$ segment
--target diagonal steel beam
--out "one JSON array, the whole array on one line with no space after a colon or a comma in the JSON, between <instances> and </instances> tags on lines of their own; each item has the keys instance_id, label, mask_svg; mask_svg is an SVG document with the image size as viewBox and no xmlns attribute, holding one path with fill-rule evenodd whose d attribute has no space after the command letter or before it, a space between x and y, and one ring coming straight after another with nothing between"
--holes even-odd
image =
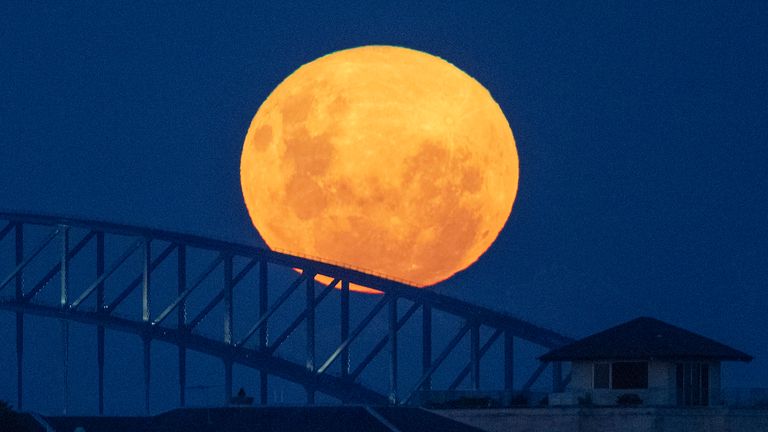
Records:
<instances>
[{"instance_id":1,"label":"diagonal steel beam","mask_svg":"<svg viewBox=\"0 0 768 432\"><path fill-rule=\"evenodd\" d=\"M16 266L14 270L0 285L0 291L11 281L15 279L16 275L28 265L60 232L62 228L55 228L38 246L38 247Z\"/></svg>"},{"instance_id":2,"label":"diagonal steel beam","mask_svg":"<svg viewBox=\"0 0 768 432\"><path fill-rule=\"evenodd\" d=\"M481 359L487 352L493 344L504 332L502 329L496 329L494 333L491 336L483 345L480 349L478 355ZM448 390L454 390L457 388L470 372L472 367L472 363L473 362L469 361L449 387Z\"/></svg>"},{"instance_id":3,"label":"diagonal steel beam","mask_svg":"<svg viewBox=\"0 0 768 432\"><path fill-rule=\"evenodd\" d=\"M540 376L549 364L548 362L542 362L539 366L533 373L525 384L522 389L523 392L528 391Z\"/></svg>"},{"instance_id":4,"label":"diagonal steel beam","mask_svg":"<svg viewBox=\"0 0 768 432\"><path fill-rule=\"evenodd\" d=\"M13 229L14 225L17 225L14 223L9 221L6 225L0 232L0 241L2 241L7 234Z\"/></svg>"},{"instance_id":5,"label":"diagonal steel beam","mask_svg":"<svg viewBox=\"0 0 768 432\"><path fill-rule=\"evenodd\" d=\"M39 280L31 290L24 294L23 301L28 302L46 286L50 281L61 269L61 261L60 261L49 269L49 270L44 277ZM94 236L97 232L91 231L83 237L67 254L67 260L70 260L78 254Z\"/></svg>"},{"instance_id":6,"label":"diagonal steel beam","mask_svg":"<svg viewBox=\"0 0 768 432\"><path fill-rule=\"evenodd\" d=\"M306 307L294 320L287 328L267 349L268 354L273 354L279 347L295 330L307 316L309 312ZM338 284L340 280L335 278L332 283L325 287L315 300L314 304L315 308Z\"/></svg>"},{"instance_id":7,"label":"diagonal steel beam","mask_svg":"<svg viewBox=\"0 0 768 432\"><path fill-rule=\"evenodd\" d=\"M464 336L470 329L473 324L469 321L465 321L465 323L459 331L440 354L436 360L432 363L430 367L421 377L413 388L403 403L407 403L411 399L426 380L430 379L434 373L458 344Z\"/></svg>"},{"instance_id":8,"label":"diagonal steel beam","mask_svg":"<svg viewBox=\"0 0 768 432\"><path fill-rule=\"evenodd\" d=\"M261 261L257 258L252 258L236 276L232 280L232 287L236 286L247 274L250 270L254 268Z\"/></svg>"},{"instance_id":9,"label":"diagonal steel beam","mask_svg":"<svg viewBox=\"0 0 768 432\"><path fill-rule=\"evenodd\" d=\"M77 309L81 303L85 300L110 276L141 246L144 244L144 240L138 241L128 247L122 255L116 260L112 264L109 269L96 279L74 302L69 305L69 308L73 310Z\"/></svg>"},{"instance_id":10,"label":"diagonal steel beam","mask_svg":"<svg viewBox=\"0 0 768 432\"><path fill-rule=\"evenodd\" d=\"M258 330L277 310L290 296L298 287L303 282L307 279L306 272L299 275L299 277L295 280L291 284L272 306L268 312L260 318L257 322L248 332L245 337L234 345L237 347L244 345Z\"/></svg>"},{"instance_id":11,"label":"diagonal steel beam","mask_svg":"<svg viewBox=\"0 0 768 432\"><path fill-rule=\"evenodd\" d=\"M190 331L196 327L224 298L224 291L222 288L214 297L191 321L187 324L185 328Z\"/></svg>"},{"instance_id":12,"label":"diagonal steel beam","mask_svg":"<svg viewBox=\"0 0 768 432\"><path fill-rule=\"evenodd\" d=\"M355 380L386 345L390 339L389 332L383 336L354 371L349 374L351 379ZM410 318L419 308L421 305L417 303L413 303L403 316L398 320L395 331L399 331Z\"/></svg>"},{"instance_id":13,"label":"diagonal steel beam","mask_svg":"<svg viewBox=\"0 0 768 432\"><path fill-rule=\"evenodd\" d=\"M341 354L362 332L372 320L391 299L391 295L385 294L380 301L377 303L369 313L352 332L348 338L342 342L317 371L318 374L322 374Z\"/></svg>"},{"instance_id":14,"label":"diagonal steel beam","mask_svg":"<svg viewBox=\"0 0 768 432\"><path fill-rule=\"evenodd\" d=\"M129 294L143 282L144 276L143 274L134 279L128 286L128 287L117 296L114 301L104 308L107 313L111 313L119 304L127 298ZM153 260L150 266L150 272L154 271L171 253L178 245L172 243L159 255Z\"/></svg>"},{"instance_id":15,"label":"diagonal steel beam","mask_svg":"<svg viewBox=\"0 0 768 432\"><path fill-rule=\"evenodd\" d=\"M152 325L157 325L167 318L170 313L179 306L179 304L185 300L196 288L202 284L205 280L218 266L224 259L224 254L220 253L201 274L193 284L192 284L169 305L152 323Z\"/></svg>"}]
</instances>

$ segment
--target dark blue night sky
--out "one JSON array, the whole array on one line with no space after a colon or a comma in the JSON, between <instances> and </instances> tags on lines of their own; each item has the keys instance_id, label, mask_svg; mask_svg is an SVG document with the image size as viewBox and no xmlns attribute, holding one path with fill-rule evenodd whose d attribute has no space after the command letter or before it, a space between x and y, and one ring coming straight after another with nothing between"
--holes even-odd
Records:
<instances>
[{"instance_id":1,"label":"dark blue night sky","mask_svg":"<svg viewBox=\"0 0 768 432\"><path fill-rule=\"evenodd\" d=\"M641 315L653 316L725 342L756 357L751 364L727 364L724 385L768 387L768 2L756 0L704 2L498 2L499 6L414 2L285 3L233 2L77 2L67 6L54 2L3 2L0 6L0 210L58 214L148 226L257 245L262 243L249 221L240 191L239 157L250 119L273 88L300 65L336 50L370 44L398 45L428 52L450 61L485 85L505 112L517 141L521 167L519 193L511 216L496 242L475 265L433 289L504 311L577 338ZM4 374L0 399L15 400L15 385ZM12 330L1 331L2 346L12 346ZM12 353L2 357L2 369L14 370ZM48 406L32 397L27 409ZM10 313L0 324L11 328Z\"/></svg>"}]
</instances>

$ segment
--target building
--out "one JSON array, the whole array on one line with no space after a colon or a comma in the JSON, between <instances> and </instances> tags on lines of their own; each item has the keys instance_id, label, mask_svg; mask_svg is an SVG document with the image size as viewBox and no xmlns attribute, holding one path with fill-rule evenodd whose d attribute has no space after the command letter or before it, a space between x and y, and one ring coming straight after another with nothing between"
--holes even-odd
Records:
<instances>
[{"instance_id":1,"label":"building","mask_svg":"<svg viewBox=\"0 0 768 432\"><path fill-rule=\"evenodd\" d=\"M713 340L653 318L641 317L598 333L552 351L540 357L543 362L572 362L571 378L564 391L551 394L549 400L551 405L636 405L667 406L707 406L720 404L721 361L752 361L751 356Z\"/></svg>"}]
</instances>

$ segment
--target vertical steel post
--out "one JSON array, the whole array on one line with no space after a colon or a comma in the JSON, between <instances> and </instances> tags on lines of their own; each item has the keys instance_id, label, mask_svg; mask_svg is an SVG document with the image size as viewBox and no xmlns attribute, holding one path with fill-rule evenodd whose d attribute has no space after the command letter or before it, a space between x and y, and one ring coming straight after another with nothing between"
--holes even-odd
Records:
<instances>
[{"instance_id":1,"label":"vertical steel post","mask_svg":"<svg viewBox=\"0 0 768 432\"><path fill-rule=\"evenodd\" d=\"M426 375L431 368L432 352L432 315L431 306L425 302L422 306L422 375ZM421 390L427 391L431 390L431 375L422 383Z\"/></svg>"},{"instance_id":2,"label":"vertical steel post","mask_svg":"<svg viewBox=\"0 0 768 432\"><path fill-rule=\"evenodd\" d=\"M16 312L16 338L17 370L17 408L19 411L23 410L23 353L24 341L23 343L24 335L24 315L20 312Z\"/></svg>"},{"instance_id":3,"label":"vertical steel post","mask_svg":"<svg viewBox=\"0 0 768 432\"><path fill-rule=\"evenodd\" d=\"M145 414L150 416L150 390L151 368L151 355L150 351L151 345L151 340L147 335L142 338L143 342L143 353L144 375L144 388Z\"/></svg>"},{"instance_id":4,"label":"vertical steel post","mask_svg":"<svg viewBox=\"0 0 768 432\"><path fill-rule=\"evenodd\" d=\"M224 260L224 297L223 295L225 313L223 326L224 330L223 340L225 344L232 345L233 320L233 298L232 300L233 292L232 282L233 272L233 260L231 255L227 255Z\"/></svg>"},{"instance_id":5,"label":"vertical steel post","mask_svg":"<svg viewBox=\"0 0 768 432\"><path fill-rule=\"evenodd\" d=\"M69 247L69 233L68 231L69 227L64 225L59 225L59 228L61 237L60 260L60 279L61 283L60 288L60 306L63 310L66 306L68 301L68 281L69 263L68 259Z\"/></svg>"},{"instance_id":6,"label":"vertical steel post","mask_svg":"<svg viewBox=\"0 0 768 432\"><path fill-rule=\"evenodd\" d=\"M19 411L23 410L23 361L24 339L24 314L21 312L16 312L16 326L17 384L17 408ZM15 264L18 266L23 260L23 223L17 223L15 229ZM19 302L23 300L23 270L18 272L15 279L16 289L16 301Z\"/></svg>"},{"instance_id":7,"label":"vertical steel post","mask_svg":"<svg viewBox=\"0 0 768 432\"><path fill-rule=\"evenodd\" d=\"M102 325L97 325L97 356L98 378L98 409L99 415L104 415L104 382L105 330ZM100 278L104 272L104 232L97 232L96 237L96 254L95 258L96 270L96 277ZM97 286L96 303L96 310L99 315L103 313L104 299L104 283L103 281Z\"/></svg>"},{"instance_id":8,"label":"vertical steel post","mask_svg":"<svg viewBox=\"0 0 768 432\"><path fill-rule=\"evenodd\" d=\"M181 407L186 407L186 351L185 347L180 345L178 353L179 355L178 362L179 360L179 402Z\"/></svg>"},{"instance_id":9,"label":"vertical steel post","mask_svg":"<svg viewBox=\"0 0 768 432\"><path fill-rule=\"evenodd\" d=\"M553 379L553 392L558 392L562 391L561 386L563 380L562 375L562 362L556 361L552 363L553 373L552 375Z\"/></svg>"},{"instance_id":10,"label":"vertical steel post","mask_svg":"<svg viewBox=\"0 0 768 432\"><path fill-rule=\"evenodd\" d=\"M143 268L142 275L142 320L147 323L150 319L150 282L151 260L151 240L147 237L144 241L142 264Z\"/></svg>"},{"instance_id":11,"label":"vertical steel post","mask_svg":"<svg viewBox=\"0 0 768 432\"><path fill-rule=\"evenodd\" d=\"M60 308L65 311L68 300L68 282L69 264L68 260L69 244L69 227L64 225L59 225L61 238L60 273L61 288L60 295ZM68 357L69 333L69 324L67 320L63 318L62 323L62 342L63 390L63 414L67 415L69 403Z\"/></svg>"},{"instance_id":12,"label":"vertical steel post","mask_svg":"<svg viewBox=\"0 0 768 432\"><path fill-rule=\"evenodd\" d=\"M476 391L480 389L480 328L479 324L475 323L471 326L470 342L471 372L471 377L472 389Z\"/></svg>"},{"instance_id":13,"label":"vertical steel post","mask_svg":"<svg viewBox=\"0 0 768 432\"><path fill-rule=\"evenodd\" d=\"M224 343L231 346L233 339L233 316L234 312L233 307L233 288L232 284L233 272L233 260L231 255L227 255L224 260L224 305L225 309L224 326ZM229 404L232 397L232 362L230 358L224 359L225 384L224 388L225 398L225 405Z\"/></svg>"},{"instance_id":14,"label":"vertical steel post","mask_svg":"<svg viewBox=\"0 0 768 432\"><path fill-rule=\"evenodd\" d=\"M178 345L178 363L179 383L179 402L181 407L186 406L186 348L184 342ZM177 247L177 256L178 260L177 265L177 292L180 296L186 289L186 245L179 244ZM186 333L186 300L184 300L178 305L177 328L185 335Z\"/></svg>"},{"instance_id":15,"label":"vertical steel post","mask_svg":"<svg viewBox=\"0 0 768 432\"><path fill-rule=\"evenodd\" d=\"M506 330L504 333L504 373L504 389L508 392L512 392L514 388L514 336L510 330Z\"/></svg>"},{"instance_id":16,"label":"vertical steel post","mask_svg":"<svg viewBox=\"0 0 768 432\"><path fill-rule=\"evenodd\" d=\"M397 352L398 348L397 343L397 323L398 319L397 302L397 297L393 296L390 301L388 311L389 320L388 325L389 338L390 358L390 374L389 379L390 383L389 400L390 404L396 405L398 402L397 392L398 394L398 359Z\"/></svg>"},{"instance_id":17,"label":"vertical steel post","mask_svg":"<svg viewBox=\"0 0 768 432\"><path fill-rule=\"evenodd\" d=\"M262 259L259 264L259 319L262 319L268 312L268 265L266 260ZM260 403L265 406L268 402L268 374L264 371L260 371ZM259 332L259 349L264 352L267 347L268 327L268 323L265 321Z\"/></svg>"},{"instance_id":18,"label":"vertical steel post","mask_svg":"<svg viewBox=\"0 0 768 432\"><path fill-rule=\"evenodd\" d=\"M62 355L63 377L63 415L67 416L69 403L69 391L68 368L68 356L69 334L69 324L67 320L62 320Z\"/></svg>"},{"instance_id":19,"label":"vertical steel post","mask_svg":"<svg viewBox=\"0 0 768 432\"><path fill-rule=\"evenodd\" d=\"M150 318L150 309L151 257L151 239L145 238L143 243L142 272L142 321L149 324ZM145 411L146 415L150 414L151 352L150 354L151 340L147 334L143 338L144 387Z\"/></svg>"},{"instance_id":20,"label":"vertical steel post","mask_svg":"<svg viewBox=\"0 0 768 432\"><path fill-rule=\"evenodd\" d=\"M349 282L345 280L342 283L340 302L341 310L340 335L341 343L347 340L349 336L350 313L349 304ZM341 377L347 377L349 373L350 363L349 348L347 344L342 348L341 357Z\"/></svg>"},{"instance_id":21,"label":"vertical steel post","mask_svg":"<svg viewBox=\"0 0 768 432\"><path fill-rule=\"evenodd\" d=\"M314 274L309 274L306 283L306 308L307 312L306 319L306 367L309 372L314 372L315 368L315 305L314 282ZM307 388L307 404L315 404L315 388Z\"/></svg>"},{"instance_id":22,"label":"vertical steel post","mask_svg":"<svg viewBox=\"0 0 768 432\"><path fill-rule=\"evenodd\" d=\"M224 406L228 406L232 398L232 391L233 383L232 372L233 364L232 359L228 358L224 360L224 366L225 382L224 389L225 397Z\"/></svg>"}]
</instances>

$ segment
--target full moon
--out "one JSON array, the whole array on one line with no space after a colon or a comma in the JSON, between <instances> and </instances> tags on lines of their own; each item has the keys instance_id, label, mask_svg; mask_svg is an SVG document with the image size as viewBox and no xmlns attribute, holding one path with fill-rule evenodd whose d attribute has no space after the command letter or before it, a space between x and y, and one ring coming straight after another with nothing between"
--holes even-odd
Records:
<instances>
[{"instance_id":1,"label":"full moon","mask_svg":"<svg viewBox=\"0 0 768 432\"><path fill-rule=\"evenodd\" d=\"M365 46L331 53L302 66L277 86L259 108L248 129L241 158L241 181L244 199L253 224L271 249L356 269L424 288L444 280L474 263L494 241L509 216L516 195L519 175L518 156L512 132L502 110L481 84L449 62L424 52L394 46ZM364 286L351 288L366 292Z\"/></svg>"}]
</instances>

